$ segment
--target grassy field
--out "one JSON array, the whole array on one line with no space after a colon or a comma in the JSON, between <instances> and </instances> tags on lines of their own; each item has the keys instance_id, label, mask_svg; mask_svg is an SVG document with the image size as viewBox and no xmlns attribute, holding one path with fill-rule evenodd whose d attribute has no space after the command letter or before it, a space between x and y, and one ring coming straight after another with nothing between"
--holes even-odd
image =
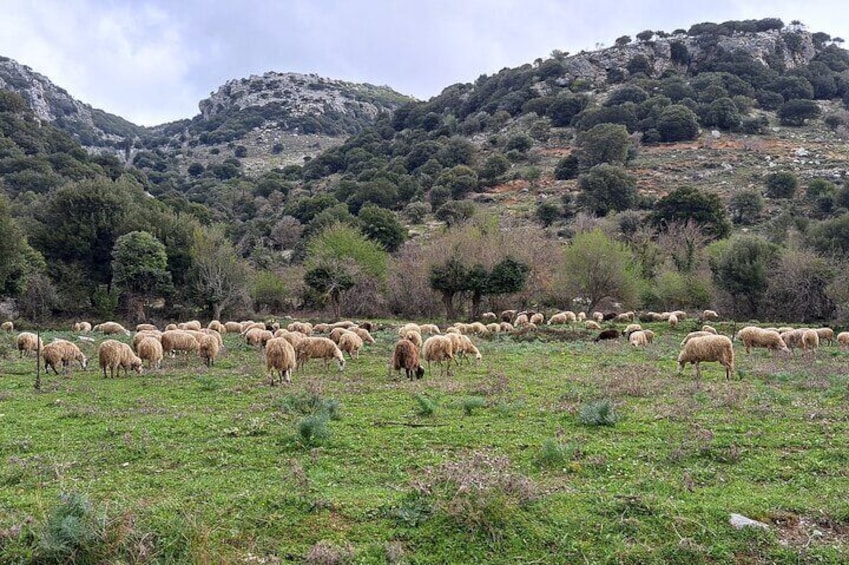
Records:
<instances>
[{"instance_id":1,"label":"grassy field","mask_svg":"<svg viewBox=\"0 0 849 565\"><path fill-rule=\"evenodd\" d=\"M702 384L696 384L692 367L676 376L675 358L689 325L674 332L659 324L655 344L638 351L623 341L593 344L589 335L563 330L477 340L484 360L464 362L447 377L436 367L417 383L386 372L395 332L387 329L342 373L313 361L286 386L269 387L260 354L227 335L225 354L211 370L194 358L166 359L163 369L104 381L94 362L66 377L44 376L41 391L34 391L35 360L19 358L10 335L0 345L0 563L849 563L849 355L834 346L821 348L814 360L777 358L762 350L736 352L740 381L726 382L719 364L704 364ZM767 523L769 530L735 530L728 523L732 511ZM93 358L96 344L82 344L86 354Z\"/></svg>"}]
</instances>

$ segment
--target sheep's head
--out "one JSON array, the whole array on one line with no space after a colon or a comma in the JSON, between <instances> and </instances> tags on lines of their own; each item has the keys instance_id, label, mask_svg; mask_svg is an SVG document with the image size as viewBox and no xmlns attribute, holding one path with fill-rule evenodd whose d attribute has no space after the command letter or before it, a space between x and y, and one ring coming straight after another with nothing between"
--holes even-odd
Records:
<instances>
[{"instance_id":1,"label":"sheep's head","mask_svg":"<svg viewBox=\"0 0 849 565\"><path fill-rule=\"evenodd\" d=\"M340 371L340 372L344 370L345 365L345 361L343 357L341 357L341 352L339 357L336 359L337 365Z\"/></svg>"},{"instance_id":2,"label":"sheep's head","mask_svg":"<svg viewBox=\"0 0 849 565\"><path fill-rule=\"evenodd\" d=\"M415 371L416 378L419 379L423 378L425 371L424 367L420 366L418 366Z\"/></svg>"},{"instance_id":3,"label":"sheep's head","mask_svg":"<svg viewBox=\"0 0 849 565\"><path fill-rule=\"evenodd\" d=\"M83 370L87 369L87 360L86 356L81 354L79 361Z\"/></svg>"}]
</instances>

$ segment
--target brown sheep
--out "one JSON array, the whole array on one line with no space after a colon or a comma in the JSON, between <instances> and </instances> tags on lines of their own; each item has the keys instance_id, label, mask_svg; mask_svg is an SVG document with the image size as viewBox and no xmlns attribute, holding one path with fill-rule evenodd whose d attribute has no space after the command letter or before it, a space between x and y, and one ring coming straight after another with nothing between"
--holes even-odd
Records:
<instances>
[{"instance_id":1,"label":"brown sheep","mask_svg":"<svg viewBox=\"0 0 849 565\"><path fill-rule=\"evenodd\" d=\"M52 368L58 376L57 366L61 364L64 374L74 361L78 361L82 369L85 370L87 366L87 360L85 356L75 344L66 340L57 339L43 347L42 352L42 357L45 363L45 371Z\"/></svg>"},{"instance_id":2,"label":"brown sheep","mask_svg":"<svg viewBox=\"0 0 849 565\"><path fill-rule=\"evenodd\" d=\"M356 334L350 331L348 331L340 337L338 344L340 350L349 354L352 359L358 358L359 351L363 346L363 340Z\"/></svg>"},{"instance_id":3,"label":"brown sheep","mask_svg":"<svg viewBox=\"0 0 849 565\"><path fill-rule=\"evenodd\" d=\"M242 325L240 322L232 321L227 321L224 325L225 329L227 333L242 333Z\"/></svg>"},{"instance_id":4,"label":"brown sheep","mask_svg":"<svg viewBox=\"0 0 849 565\"><path fill-rule=\"evenodd\" d=\"M137 344L135 349L140 359L148 362L148 368L160 369L163 358L163 348L159 339L155 336L151 335L146 335Z\"/></svg>"},{"instance_id":5,"label":"brown sheep","mask_svg":"<svg viewBox=\"0 0 849 565\"><path fill-rule=\"evenodd\" d=\"M16 341L17 347L21 356L30 352L36 353L43 348L43 342L39 339L37 335L30 332L22 332L17 336Z\"/></svg>"},{"instance_id":6,"label":"brown sheep","mask_svg":"<svg viewBox=\"0 0 849 565\"><path fill-rule=\"evenodd\" d=\"M89 333L92 329L92 325L88 322L83 321L79 322L76 322L71 329L75 332L84 333Z\"/></svg>"},{"instance_id":7,"label":"brown sheep","mask_svg":"<svg viewBox=\"0 0 849 565\"><path fill-rule=\"evenodd\" d=\"M273 338L273 333L265 329L251 328L244 334L245 336L246 343L251 346L260 346L261 349L266 346L267 341Z\"/></svg>"},{"instance_id":8,"label":"brown sheep","mask_svg":"<svg viewBox=\"0 0 849 565\"><path fill-rule=\"evenodd\" d=\"M336 344L328 338L320 337L307 337L295 347L297 363L297 367L301 368L312 358L323 359L326 368L332 358L335 360L340 371L344 370L345 362L342 352Z\"/></svg>"},{"instance_id":9,"label":"brown sheep","mask_svg":"<svg viewBox=\"0 0 849 565\"><path fill-rule=\"evenodd\" d=\"M168 354L172 356L177 352L187 353L197 351L199 347L197 339L187 332L180 330L170 330L162 333L161 338L161 342L164 354Z\"/></svg>"},{"instance_id":10,"label":"brown sheep","mask_svg":"<svg viewBox=\"0 0 849 565\"><path fill-rule=\"evenodd\" d=\"M199 355L202 361L209 367L213 366L215 360L218 356L220 349L219 339L214 336L206 334L201 334L199 342Z\"/></svg>"},{"instance_id":11,"label":"brown sheep","mask_svg":"<svg viewBox=\"0 0 849 565\"><path fill-rule=\"evenodd\" d=\"M684 346L678 357L678 373L680 374L687 363L691 363L695 365L696 378L700 380L701 376L699 362L710 361L718 362L726 369L726 380L730 380L734 370L734 355L732 343L728 337L719 335L708 335L691 339Z\"/></svg>"},{"instance_id":12,"label":"brown sheep","mask_svg":"<svg viewBox=\"0 0 849 565\"><path fill-rule=\"evenodd\" d=\"M141 375L142 371L142 360L137 356L133 352L129 345L115 340L110 339L101 343L98 350L99 365L103 372L103 377L106 378L106 368L110 368L110 377L114 378L116 369L120 377L120 370L123 366L126 377L128 374L128 369L132 369Z\"/></svg>"},{"instance_id":13,"label":"brown sheep","mask_svg":"<svg viewBox=\"0 0 849 565\"><path fill-rule=\"evenodd\" d=\"M217 320L213 320L208 324L207 329L216 331L220 334L224 334L227 333L227 329L224 324Z\"/></svg>"},{"instance_id":14,"label":"brown sheep","mask_svg":"<svg viewBox=\"0 0 849 565\"><path fill-rule=\"evenodd\" d=\"M424 343L422 347L422 356L428 364L428 369L431 362L440 364L440 374L445 370L442 364L446 360L448 365L447 370L448 376L450 376L450 364L454 359L454 348L450 337L445 336L430 336Z\"/></svg>"},{"instance_id":15,"label":"brown sheep","mask_svg":"<svg viewBox=\"0 0 849 565\"><path fill-rule=\"evenodd\" d=\"M131 333L120 324L116 322L107 321L109 322L104 322L93 327L93 331L99 331L106 335L117 334L122 333L129 336Z\"/></svg>"},{"instance_id":16,"label":"brown sheep","mask_svg":"<svg viewBox=\"0 0 849 565\"><path fill-rule=\"evenodd\" d=\"M271 386L274 386L274 374L276 370L280 376L280 383L285 377L286 383L291 383L291 372L296 368L297 364L296 352L292 345L284 338L283 337L273 338L267 342L265 352L267 370L271 379Z\"/></svg>"},{"instance_id":17,"label":"brown sheep","mask_svg":"<svg viewBox=\"0 0 849 565\"><path fill-rule=\"evenodd\" d=\"M420 365L418 351L416 347L409 340L401 338L395 345L390 363L390 369L396 371L400 371L403 367L409 380L413 380L414 377L420 379L424 376L425 372L424 368Z\"/></svg>"}]
</instances>

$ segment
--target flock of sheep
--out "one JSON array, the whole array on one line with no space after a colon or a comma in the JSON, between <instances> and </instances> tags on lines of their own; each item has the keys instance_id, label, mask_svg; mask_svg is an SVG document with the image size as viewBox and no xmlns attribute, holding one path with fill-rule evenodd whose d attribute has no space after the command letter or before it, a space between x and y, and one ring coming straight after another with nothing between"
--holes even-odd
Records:
<instances>
[{"instance_id":1,"label":"flock of sheep","mask_svg":"<svg viewBox=\"0 0 849 565\"><path fill-rule=\"evenodd\" d=\"M85 335L92 331L110 335L132 336L130 345L115 339L106 339L97 348L98 363L104 378L131 370L141 374L145 364L150 368L160 368L165 356L197 354L204 364L212 367L224 347L222 335L238 333L246 344L263 350L269 382L291 382L292 372L302 367L311 359L323 360L326 369L332 361L343 371L346 363L344 353L356 360L364 345L376 343L370 332L375 328L369 321L359 324L349 321L316 324L294 321L284 328L277 324L250 321L222 323L214 320L205 328L197 320L178 324L170 324L162 330L151 324L139 324L134 334L117 322L106 322L93 326L87 322L78 322L72 327L81 340L94 341ZM600 330L593 341L627 338L631 346L642 347L651 344L655 335L652 330L642 328L638 321L664 322L674 329L687 315L685 311L605 314L596 311L590 316L569 311L558 312L546 320L543 314L531 311L506 310L499 315L487 311L480 322L456 323L442 331L434 324L405 324L398 331L399 338L394 346L388 370L403 371L409 379L422 378L426 372L422 364L436 364L449 375L452 361L457 366L462 358L481 360L482 354L469 336L506 332L531 332L544 323L550 326L582 324L586 330ZM735 333L734 340L741 341L747 352L758 347L789 354L793 349L801 349L804 355L813 354L821 343L837 343L849 348L849 331L835 336L831 328L763 328L748 326ZM733 341L706 324L683 339L677 360L679 374L687 364L695 364L696 377L700 378L700 362L719 362L726 370L726 379L730 379L734 371ZM88 360L77 345L61 338L44 345L32 332L20 332L16 341L20 354L40 352L46 370L67 372L76 362L84 370ZM706 310L698 316L702 322L718 320L716 311ZM604 321L628 324L622 332L612 326L602 330ZM1 330L14 331L14 323L7 321L0 325Z\"/></svg>"}]
</instances>

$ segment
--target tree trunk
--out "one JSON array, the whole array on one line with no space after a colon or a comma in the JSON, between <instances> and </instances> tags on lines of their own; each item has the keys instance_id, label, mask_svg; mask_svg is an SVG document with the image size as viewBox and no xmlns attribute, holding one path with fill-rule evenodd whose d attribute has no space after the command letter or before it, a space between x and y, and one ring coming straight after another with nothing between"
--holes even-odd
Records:
<instances>
[{"instance_id":1,"label":"tree trunk","mask_svg":"<svg viewBox=\"0 0 849 565\"><path fill-rule=\"evenodd\" d=\"M443 302L446 308L446 315L448 322L455 319L454 303L453 301L454 293L442 292L442 296Z\"/></svg>"},{"instance_id":2,"label":"tree trunk","mask_svg":"<svg viewBox=\"0 0 849 565\"><path fill-rule=\"evenodd\" d=\"M133 297L130 301L134 319L138 323L142 323L146 322L146 317L144 307L144 298Z\"/></svg>"},{"instance_id":3,"label":"tree trunk","mask_svg":"<svg viewBox=\"0 0 849 565\"><path fill-rule=\"evenodd\" d=\"M219 320L220 322L221 317L221 313L223 308L223 304L219 303L215 303L213 304L212 305L212 316L214 320Z\"/></svg>"}]
</instances>

